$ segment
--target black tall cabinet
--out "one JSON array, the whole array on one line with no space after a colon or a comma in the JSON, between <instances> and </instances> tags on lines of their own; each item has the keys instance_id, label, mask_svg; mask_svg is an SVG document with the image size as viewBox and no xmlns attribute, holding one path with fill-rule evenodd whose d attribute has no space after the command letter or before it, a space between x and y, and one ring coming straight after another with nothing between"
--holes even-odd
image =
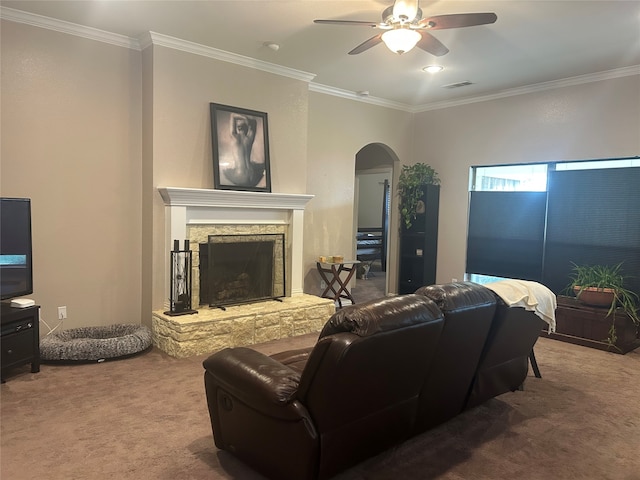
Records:
<instances>
[{"instance_id":1,"label":"black tall cabinet","mask_svg":"<svg viewBox=\"0 0 640 480\"><path fill-rule=\"evenodd\" d=\"M422 286L435 284L436 275L439 198L440 185L424 185L422 200L424 207L418 210L417 217L408 230L403 223L400 231L399 246L400 253L398 279L398 294L412 293Z\"/></svg>"}]
</instances>

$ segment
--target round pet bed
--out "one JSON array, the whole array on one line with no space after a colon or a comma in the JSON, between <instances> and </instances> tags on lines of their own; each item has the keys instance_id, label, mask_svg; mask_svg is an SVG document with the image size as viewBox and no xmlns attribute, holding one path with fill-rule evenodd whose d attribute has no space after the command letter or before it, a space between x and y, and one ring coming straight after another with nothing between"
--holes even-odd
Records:
<instances>
[{"instance_id":1,"label":"round pet bed","mask_svg":"<svg viewBox=\"0 0 640 480\"><path fill-rule=\"evenodd\" d=\"M152 337L150 329L144 325L124 324L93 327L84 327L66 330L46 336L40 343L40 353L42 361L57 362L99 362L107 360L125 358L142 352L152 347Z\"/></svg>"}]
</instances>

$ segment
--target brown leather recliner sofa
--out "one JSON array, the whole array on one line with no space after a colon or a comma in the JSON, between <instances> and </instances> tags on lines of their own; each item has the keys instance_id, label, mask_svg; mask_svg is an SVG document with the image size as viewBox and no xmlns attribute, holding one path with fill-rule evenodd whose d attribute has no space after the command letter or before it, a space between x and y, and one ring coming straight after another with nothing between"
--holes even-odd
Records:
<instances>
[{"instance_id":1,"label":"brown leather recliner sofa","mask_svg":"<svg viewBox=\"0 0 640 480\"><path fill-rule=\"evenodd\" d=\"M337 312L329 319L312 348L279 353L270 357L246 347L224 349L203 361L206 394L215 443L218 448L228 451L269 478L281 480L326 479L363 460L451 418L464 410L500 394L518 389L527 377L527 359L542 327L542 322L534 313L504 305L492 291L479 285L467 282L423 287L414 294L385 298L347 307Z\"/></svg>"}]
</instances>

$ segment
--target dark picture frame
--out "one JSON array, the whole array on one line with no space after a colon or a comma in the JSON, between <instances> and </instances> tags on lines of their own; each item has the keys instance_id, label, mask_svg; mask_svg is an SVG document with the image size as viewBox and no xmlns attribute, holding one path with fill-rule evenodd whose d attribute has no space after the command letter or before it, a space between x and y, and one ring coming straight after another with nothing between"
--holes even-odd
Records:
<instances>
[{"instance_id":1,"label":"dark picture frame","mask_svg":"<svg viewBox=\"0 0 640 480\"><path fill-rule=\"evenodd\" d=\"M270 166L267 113L215 103L210 103L212 143L214 176L214 188L219 189L265 192L271 192Z\"/></svg>"}]
</instances>

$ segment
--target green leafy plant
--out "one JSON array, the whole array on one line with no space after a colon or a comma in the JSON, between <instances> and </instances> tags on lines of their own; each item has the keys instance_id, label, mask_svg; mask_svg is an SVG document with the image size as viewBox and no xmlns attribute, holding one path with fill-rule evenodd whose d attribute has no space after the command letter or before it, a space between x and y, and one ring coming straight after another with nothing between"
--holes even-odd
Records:
<instances>
[{"instance_id":1,"label":"green leafy plant","mask_svg":"<svg viewBox=\"0 0 640 480\"><path fill-rule=\"evenodd\" d=\"M417 163L413 165L404 165L400 174L398 185L399 207L403 223L408 230L416 218L416 211L419 203L424 194L424 185L437 185L441 183L435 170L430 166L424 163Z\"/></svg>"},{"instance_id":2,"label":"green leafy plant","mask_svg":"<svg viewBox=\"0 0 640 480\"><path fill-rule=\"evenodd\" d=\"M615 324L615 314L619 307L631 318L635 325L640 325L640 318L638 312L638 307L640 300L637 294L624 287L626 278L622 272L622 263L613 266L605 265L578 265L572 262L572 273L569 277L571 281L566 290L573 292L578 300L585 291L591 288L602 290L611 290L612 300L607 315L613 317L607 341L610 346L615 346L617 339Z\"/></svg>"}]
</instances>

